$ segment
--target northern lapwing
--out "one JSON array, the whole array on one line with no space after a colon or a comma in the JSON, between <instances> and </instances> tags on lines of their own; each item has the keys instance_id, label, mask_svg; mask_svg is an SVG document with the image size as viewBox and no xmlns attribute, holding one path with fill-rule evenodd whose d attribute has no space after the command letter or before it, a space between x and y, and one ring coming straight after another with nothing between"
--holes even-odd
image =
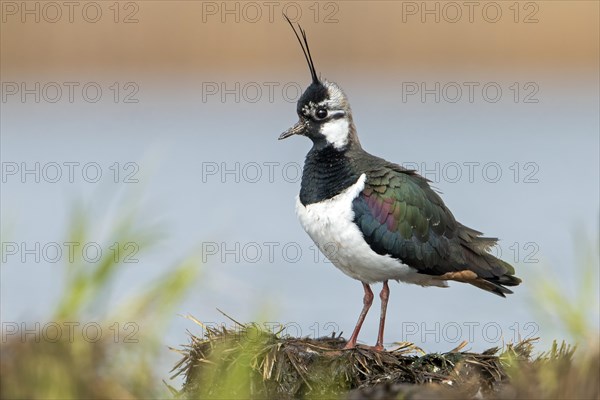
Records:
<instances>
[{"instance_id":1,"label":"northern lapwing","mask_svg":"<svg viewBox=\"0 0 600 400\"><path fill-rule=\"evenodd\" d=\"M300 191L296 204L296 212L302 226L315 243L334 265L347 275L362 282L364 292L363 307L355 328L345 347L349 349L355 347L360 329L373 300L370 284L383 281L379 330L375 350L383 350L383 336L389 292L388 279L426 286L446 287L449 280L467 283L503 297L513 292L505 286L516 286L521 282L511 265L493 256L489 251L497 242L496 238L483 237L481 232L467 227L458 222L439 196L429 185L429 181L418 173L370 154L363 149L357 135L349 102L341 88L336 84L318 77L310 52L305 31L298 24L299 34L285 14L301 46L311 74L312 82L299 99L297 105L298 122L278 137L284 139L294 135L302 135L312 140L313 144L305 159Z\"/></svg>"}]
</instances>

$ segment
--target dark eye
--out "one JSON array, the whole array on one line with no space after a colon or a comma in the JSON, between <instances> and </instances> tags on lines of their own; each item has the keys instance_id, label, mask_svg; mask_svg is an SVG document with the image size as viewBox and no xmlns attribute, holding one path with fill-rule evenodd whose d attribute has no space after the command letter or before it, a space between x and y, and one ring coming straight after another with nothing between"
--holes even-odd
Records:
<instances>
[{"instance_id":1,"label":"dark eye","mask_svg":"<svg viewBox=\"0 0 600 400\"><path fill-rule=\"evenodd\" d=\"M324 119L328 114L327 110L323 108L318 108L315 114L318 119Z\"/></svg>"}]
</instances>

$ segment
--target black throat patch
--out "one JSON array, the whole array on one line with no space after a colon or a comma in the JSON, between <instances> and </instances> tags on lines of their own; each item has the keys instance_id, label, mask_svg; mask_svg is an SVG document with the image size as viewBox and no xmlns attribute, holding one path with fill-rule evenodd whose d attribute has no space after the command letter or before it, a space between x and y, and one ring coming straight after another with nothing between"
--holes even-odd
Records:
<instances>
[{"instance_id":1,"label":"black throat patch","mask_svg":"<svg viewBox=\"0 0 600 400\"><path fill-rule=\"evenodd\" d=\"M324 147L314 146L309 152L306 157L301 184L300 196L300 200L303 205L307 205L319 202L333 197L339 194L356 182L361 175L354 171L345 151L336 149L330 145Z\"/></svg>"}]
</instances>

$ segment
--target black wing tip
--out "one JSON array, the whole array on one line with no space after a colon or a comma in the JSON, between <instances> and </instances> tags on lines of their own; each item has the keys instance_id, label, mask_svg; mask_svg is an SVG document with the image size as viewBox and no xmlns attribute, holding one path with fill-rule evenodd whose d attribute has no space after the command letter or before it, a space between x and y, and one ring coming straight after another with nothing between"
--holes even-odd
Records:
<instances>
[{"instance_id":1,"label":"black wing tip","mask_svg":"<svg viewBox=\"0 0 600 400\"><path fill-rule=\"evenodd\" d=\"M507 294L513 294L514 292L506 287L507 285L512 287L517 286L523 281L521 279L512 275L503 275L499 277L489 278L482 278L486 283L486 285L480 287L485 290L505 298Z\"/></svg>"}]
</instances>

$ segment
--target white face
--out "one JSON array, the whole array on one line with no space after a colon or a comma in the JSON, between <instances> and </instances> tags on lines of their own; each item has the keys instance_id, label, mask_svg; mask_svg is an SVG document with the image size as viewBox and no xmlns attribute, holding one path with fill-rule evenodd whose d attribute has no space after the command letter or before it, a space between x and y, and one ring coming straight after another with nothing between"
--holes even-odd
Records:
<instances>
[{"instance_id":1,"label":"white face","mask_svg":"<svg viewBox=\"0 0 600 400\"><path fill-rule=\"evenodd\" d=\"M347 146L350 140L352 125L350 107L344 94L336 84L326 81L322 81L327 91L327 95L323 96L321 91L318 97L325 98L317 102L310 100L305 102L298 111L300 117L304 124L307 135L315 140L320 140L324 139L335 148L339 150ZM310 136L318 133L318 137Z\"/></svg>"},{"instance_id":2,"label":"white face","mask_svg":"<svg viewBox=\"0 0 600 400\"><path fill-rule=\"evenodd\" d=\"M343 147L348 143L350 131L349 133L350 124L347 113L349 110L346 97L342 91L335 83L324 81L328 91L329 99L323 102L322 106L328 110L328 116L324 120L320 128L320 133L324 135L327 141L333 145L337 150Z\"/></svg>"},{"instance_id":3,"label":"white face","mask_svg":"<svg viewBox=\"0 0 600 400\"><path fill-rule=\"evenodd\" d=\"M330 99L318 103L310 102L303 107L302 111L303 115L319 124L319 133L324 136L328 143L332 144L336 149L340 149L348 143L349 131L350 123L345 110L341 108L342 106L334 100Z\"/></svg>"},{"instance_id":4,"label":"white face","mask_svg":"<svg viewBox=\"0 0 600 400\"><path fill-rule=\"evenodd\" d=\"M320 133L325 136L326 140L330 143L337 149L343 148L348 142L349 130L349 122L345 115L341 118L333 119L323 123L320 128Z\"/></svg>"}]
</instances>

